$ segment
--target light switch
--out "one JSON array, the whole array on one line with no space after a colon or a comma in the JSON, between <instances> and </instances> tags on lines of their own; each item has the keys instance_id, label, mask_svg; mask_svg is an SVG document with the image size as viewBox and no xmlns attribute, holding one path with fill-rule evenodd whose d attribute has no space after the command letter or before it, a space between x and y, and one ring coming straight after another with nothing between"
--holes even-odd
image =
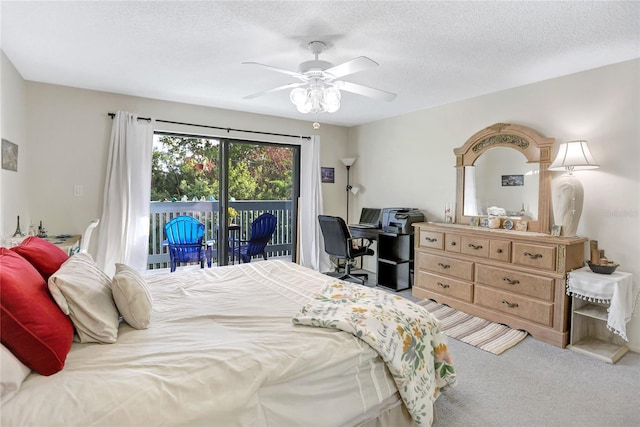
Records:
<instances>
[{"instance_id":1,"label":"light switch","mask_svg":"<svg viewBox=\"0 0 640 427\"><path fill-rule=\"evenodd\" d=\"M83 186L79 184L75 184L73 188L73 192L74 196L83 196Z\"/></svg>"}]
</instances>

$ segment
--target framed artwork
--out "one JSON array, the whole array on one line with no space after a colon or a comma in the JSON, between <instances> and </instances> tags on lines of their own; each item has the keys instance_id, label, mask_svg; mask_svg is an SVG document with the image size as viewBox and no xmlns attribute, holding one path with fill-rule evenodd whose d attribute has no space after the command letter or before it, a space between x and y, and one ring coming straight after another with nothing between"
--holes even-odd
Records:
<instances>
[{"instance_id":1,"label":"framed artwork","mask_svg":"<svg viewBox=\"0 0 640 427\"><path fill-rule=\"evenodd\" d=\"M560 236L561 230L561 225L552 225L551 231L551 235L554 236Z\"/></svg>"},{"instance_id":2,"label":"framed artwork","mask_svg":"<svg viewBox=\"0 0 640 427\"><path fill-rule=\"evenodd\" d=\"M524 184L524 175L502 175L501 179L502 185L503 186L523 186Z\"/></svg>"},{"instance_id":3,"label":"framed artwork","mask_svg":"<svg viewBox=\"0 0 640 427\"><path fill-rule=\"evenodd\" d=\"M11 142L5 139L2 139L2 169L13 171L17 171L18 161L18 145Z\"/></svg>"},{"instance_id":4,"label":"framed artwork","mask_svg":"<svg viewBox=\"0 0 640 427\"><path fill-rule=\"evenodd\" d=\"M334 183L335 181L335 172L334 168L330 167L321 167L321 182L324 183Z\"/></svg>"},{"instance_id":5,"label":"framed artwork","mask_svg":"<svg viewBox=\"0 0 640 427\"><path fill-rule=\"evenodd\" d=\"M528 225L528 221L516 221L515 228L516 231L527 231Z\"/></svg>"},{"instance_id":6,"label":"framed artwork","mask_svg":"<svg viewBox=\"0 0 640 427\"><path fill-rule=\"evenodd\" d=\"M480 218L475 216L471 218L470 223L471 226L478 227L480 224Z\"/></svg>"}]
</instances>

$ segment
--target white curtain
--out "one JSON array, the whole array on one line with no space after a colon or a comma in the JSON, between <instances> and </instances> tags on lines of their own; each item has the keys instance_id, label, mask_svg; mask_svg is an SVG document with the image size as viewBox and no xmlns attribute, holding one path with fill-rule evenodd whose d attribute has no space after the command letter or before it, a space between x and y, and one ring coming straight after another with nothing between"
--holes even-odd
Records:
<instances>
[{"instance_id":1,"label":"white curtain","mask_svg":"<svg viewBox=\"0 0 640 427\"><path fill-rule=\"evenodd\" d=\"M324 272L330 270L330 261L328 256L324 251L323 240L317 217L323 213L323 203L320 170L320 137L314 134L309 142L301 144L301 182L299 211L300 222L299 226L300 232L300 264L318 271Z\"/></svg>"},{"instance_id":2,"label":"white curtain","mask_svg":"<svg viewBox=\"0 0 640 427\"><path fill-rule=\"evenodd\" d=\"M115 272L115 263L124 263L139 271L146 270L147 266L149 230L151 171L154 121L139 120L135 114L119 111L113 119L103 201L103 210L98 232L98 245L96 263L111 277Z\"/></svg>"}]
</instances>

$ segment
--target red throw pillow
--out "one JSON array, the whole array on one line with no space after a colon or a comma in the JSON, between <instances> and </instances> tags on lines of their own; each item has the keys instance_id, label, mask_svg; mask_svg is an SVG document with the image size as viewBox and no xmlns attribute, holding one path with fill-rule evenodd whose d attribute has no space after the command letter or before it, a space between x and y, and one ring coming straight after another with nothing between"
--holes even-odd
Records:
<instances>
[{"instance_id":1,"label":"red throw pillow","mask_svg":"<svg viewBox=\"0 0 640 427\"><path fill-rule=\"evenodd\" d=\"M62 264L69 258L68 254L52 243L44 239L33 236L29 236L21 244L12 248L11 249L20 255L32 264L42 276L47 281L52 274L57 271Z\"/></svg>"},{"instance_id":2,"label":"red throw pillow","mask_svg":"<svg viewBox=\"0 0 640 427\"><path fill-rule=\"evenodd\" d=\"M20 361L33 370L43 375L51 375L61 370L72 345L74 329L70 318L64 314L53 299L42 276L26 259L6 248L0 248L0 292L2 297L0 301L0 340Z\"/></svg>"}]
</instances>

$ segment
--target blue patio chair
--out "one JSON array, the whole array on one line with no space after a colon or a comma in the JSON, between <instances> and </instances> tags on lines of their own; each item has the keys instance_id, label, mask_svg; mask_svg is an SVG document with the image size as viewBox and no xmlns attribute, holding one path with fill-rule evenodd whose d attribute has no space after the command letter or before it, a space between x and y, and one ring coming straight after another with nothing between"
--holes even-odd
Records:
<instances>
[{"instance_id":1,"label":"blue patio chair","mask_svg":"<svg viewBox=\"0 0 640 427\"><path fill-rule=\"evenodd\" d=\"M206 256L208 265L210 266L211 260L208 251L203 247L204 225L196 219L190 216L179 216L169 221L165 226L166 240L162 243L168 246L170 257L170 266L171 272L174 272L179 263L187 263L200 262L201 268L204 268L204 261Z\"/></svg>"},{"instance_id":2,"label":"blue patio chair","mask_svg":"<svg viewBox=\"0 0 640 427\"><path fill-rule=\"evenodd\" d=\"M242 262L247 263L251 262L251 258L256 255L260 255L267 260L266 247L272 236L276 228L277 220L275 216L269 213L263 213L252 222L251 229L251 234L249 240L239 240L236 244L229 248L230 252L240 259Z\"/></svg>"}]
</instances>

